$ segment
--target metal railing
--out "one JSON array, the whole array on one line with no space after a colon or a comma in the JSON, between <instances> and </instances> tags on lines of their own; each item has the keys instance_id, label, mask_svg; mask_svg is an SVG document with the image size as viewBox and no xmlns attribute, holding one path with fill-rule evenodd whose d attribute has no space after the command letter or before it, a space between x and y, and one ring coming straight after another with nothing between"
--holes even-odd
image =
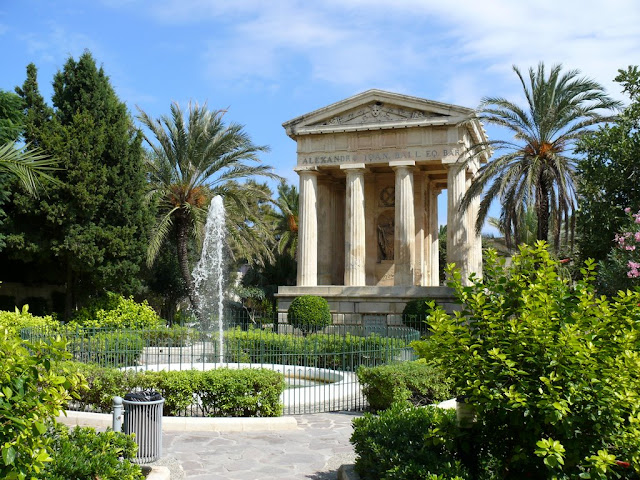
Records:
<instances>
[{"instance_id":1,"label":"metal railing","mask_svg":"<svg viewBox=\"0 0 640 480\"><path fill-rule=\"evenodd\" d=\"M107 367L128 368L139 370L176 370L228 368L267 368L281 372L285 377L288 387L281 396L285 414L309 413L343 410L360 410L366 407L366 401L361 392L355 372L361 366L373 366L415 359L410 343L420 338L420 332L409 327L378 325L374 328L358 325L331 325L321 329L307 328L293 328L290 324L238 322L236 317L228 316L232 319L224 331L222 343L217 329L202 330L188 326L135 330L110 330L89 328L27 329L22 331L22 337L29 341L46 340L61 335L67 342L67 348L75 360ZM184 414L199 415L196 410Z\"/></svg>"}]
</instances>

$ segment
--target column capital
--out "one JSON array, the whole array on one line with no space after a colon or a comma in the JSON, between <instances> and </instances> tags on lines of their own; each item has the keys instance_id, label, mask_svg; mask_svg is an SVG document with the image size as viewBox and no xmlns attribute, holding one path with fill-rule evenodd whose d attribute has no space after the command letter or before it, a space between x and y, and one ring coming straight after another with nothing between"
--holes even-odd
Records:
<instances>
[{"instance_id":1,"label":"column capital","mask_svg":"<svg viewBox=\"0 0 640 480\"><path fill-rule=\"evenodd\" d=\"M391 160L393 161L389 161L389 166L393 169L399 168L402 167L415 167L416 163L412 160Z\"/></svg>"},{"instance_id":2,"label":"column capital","mask_svg":"<svg viewBox=\"0 0 640 480\"><path fill-rule=\"evenodd\" d=\"M351 171L358 171L363 170L361 171L367 170L366 167L364 163L353 163L355 164L341 165L340 166L340 170Z\"/></svg>"},{"instance_id":3,"label":"column capital","mask_svg":"<svg viewBox=\"0 0 640 480\"><path fill-rule=\"evenodd\" d=\"M319 172L316 166L298 166L293 169L298 175L307 174L314 174L318 176Z\"/></svg>"}]
</instances>

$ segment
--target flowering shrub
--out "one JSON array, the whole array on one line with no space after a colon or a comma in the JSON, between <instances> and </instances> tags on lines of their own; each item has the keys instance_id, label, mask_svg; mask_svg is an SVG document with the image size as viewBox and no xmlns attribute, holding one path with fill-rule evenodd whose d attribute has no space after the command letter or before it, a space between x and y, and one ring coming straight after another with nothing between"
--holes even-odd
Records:
<instances>
[{"instance_id":1,"label":"flowering shrub","mask_svg":"<svg viewBox=\"0 0 640 480\"><path fill-rule=\"evenodd\" d=\"M613 247L606 260L600 263L600 272L598 276L598 290L602 293L611 296L615 295L618 290L625 290L640 286L640 211L632 213L630 208L625 208L628 219L623 230L615 235Z\"/></svg>"},{"instance_id":2,"label":"flowering shrub","mask_svg":"<svg viewBox=\"0 0 640 480\"><path fill-rule=\"evenodd\" d=\"M640 278L640 209L636 214L631 214L630 208L626 208L625 212L630 218L630 224L628 227L628 231L622 233L616 234L615 239L617 246L621 251L626 252L628 270L626 275L630 278ZM638 260L637 262L633 260Z\"/></svg>"}]
</instances>

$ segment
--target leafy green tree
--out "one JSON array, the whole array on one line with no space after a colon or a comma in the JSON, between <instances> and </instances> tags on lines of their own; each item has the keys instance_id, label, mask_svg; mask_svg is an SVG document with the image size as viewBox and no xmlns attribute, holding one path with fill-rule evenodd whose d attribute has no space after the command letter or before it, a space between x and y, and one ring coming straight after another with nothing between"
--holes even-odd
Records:
<instances>
[{"instance_id":1,"label":"leafy green tree","mask_svg":"<svg viewBox=\"0 0 640 480\"><path fill-rule=\"evenodd\" d=\"M480 232L492 201L499 200L502 206L505 229L517 230L527 206L533 205L537 216L537 239L548 241L551 217L556 217L556 229L561 225L560 219L569 217L576 207L575 190L575 160L571 153L577 140L586 133L588 128L610 119L605 111L619 107L620 103L607 96L603 87L594 81L580 76L579 70L571 70L563 73L561 65L553 66L547 75L544 64L540 63L536 69L530 67L528 80L515 65L514 70L520 81L527 102L524 108L503 97L485 97L478 108L478 117L481 121L504 127L512 132L514 140L492 140L473 145L467 153L470 161L490 150L497 151L497 157L481 167L476 178L463 199L462 208L466 209L475 197L482 195L476 227Z\"/></svg>"},{"instance_id":2,"label":"leafy green tree","mask_svg":"<svg viewBox=\"0 0 640 480\"><path fill-rule=\"evenodd\" d=\"M103 69L98 67L90 53L86 52L76 61L71 57L54 77L53 109L48 107L39 93L35 66L27 67L27 78L22 88L17 89L26 106L25 139L60 161L61 169L54 174L59 184L48 185L46 198L36 201L18 193L13 196L16 209L14 220L13 255L19 258L31 257L35 262L48 262L62 275L67 288L66 315L84 298L108 290L128 295L136 292L141 286L138 273L144 260L149 220L144 200L146 188L143 164L142 135L134 126L125 104L118 99Z\"/></svg>"},{"instance_id":3,"label":"leafy green tree","mask_svg":"<svg viewBox=\"0 0 640 480\"><path fill-rule=\"evenodd\" d=\"M18 95L14 93L5 91L0 89L0 146L9 142L14 142L18 140L22 134L24 126L24 116L23 112L24 106L22 98Z\"/></svg>"},{"instance_id":4,"label":"leafy green tree","mask_svg":"<svg viewBox=\"0 0 640 480\"><path fill-rule=\"evenodd\" d=\"M170 109L171 115L153 119L140 109L139 119L152 135L145 137L153 151L148 160L152 193L158 199L159 215L147 251L147 261L149 265L153 264L168 235L174 234L181 274L187 288L187 293L193 307L197 310L190 264L189 239L194 238L201 242L207 211L211 198L216 195L222 196L228 215L232 218L241 219L244 226L248 223L259 224L260 220L251 209L252 201L265 195L265 190L255 183L238 184L237 180L258 176L278 178L267 165L252 165L248 162L259 162L258 154L267 151L267 147L254 145L242 125L231 123L227 125L223 122L224 110L210 111L206 105L189 104L187 115L175 102ZM239 228L239 223L227 223L229 236L235 240L235 245L240 249L247 245L246 238L238 233L247 231Z\"/></svg>"},{"instance_id":5,"label":"leafy green tree","mask_svg":"<svg viewBox=\"0 0 640 480\"><path fill-rule=\"evenodd\" d=\"M278 226L277 237L278 238L277 251L280 255L286 252L293 258L297 258L298 238L299 197L297 189L295 185L289 185L283 180L278 186L277 192L278 194L275 204L278 210L275 214Z\"/></svg>"},{"instance_id":6,"label":"leafy green tree","mask_svg":"<svg viewBox=\"0 0 640 480\"><path fill-rule=\"evenodd\" d=\"M585 136L578 145L577 151L585 155L578 163L580 206L577 217L578 248L582 259L592 258L598 261L604 261L614 246L613 240L616 232L620 231L627 217L623 209L630 208L634 213L640 209L640 116L640 72L636 66L620 71L615 80L623 86L623 90L630 98L631 102L613 123L602 127L597 131Z\"/></svg>"},{"instance_id":7,"label":"leafy green tree","mask_svg":"<svg viewBox=\"0 0 640 480\"><path fill-rule=\"evenodd\" d=\"M41 189L40 180L51 179L48 173L51 169L55 168L56 162L36 149L28 150L24 148L19 148L16 143L22 135L24 127L24 106L22 98L17 94L0 90L0 226L5 222L6 214L2 207L9 199L13 181L17 180L28 193L37 196ZM4 235L0 231L0 251L4 245Z\"/></svg>"}]
</instances>

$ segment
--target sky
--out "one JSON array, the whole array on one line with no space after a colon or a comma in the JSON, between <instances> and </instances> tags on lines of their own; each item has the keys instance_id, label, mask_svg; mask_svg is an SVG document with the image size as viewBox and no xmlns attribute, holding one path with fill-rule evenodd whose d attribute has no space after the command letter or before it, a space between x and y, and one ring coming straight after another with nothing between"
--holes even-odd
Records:
<instances>
[{"instance_id":1,"label":"sky","mask_svg":"<svg viewBox=\"0 0 640 480\"><path fill-rule=\"evenodd\" d=\"M520 103L524 99L512 65L526 70L542 61L548 66L560 63L600 82L612 96L623 101L620 86L613 81L618 70L640 63L640 3L636 0L456 0L153 0L0 0L0 89L12 90L24 81L29 62L38 66L40 91L50 104L53 76L71 55L76 59L87 48L109 76L117 94L135 117L139 107L153 117L168 114L171 103L205 102L213 110L226 109L225 120L243 124L254 143L271 147L261 160L297 186L295 142L286 135L281 123L372 88L376 88L475 109L483 96L501 96ZM446 195L440 195L440 224L446 221ZM504 138L505 132L488 126L490 138Z\"/></svg>"}]
</instances>

